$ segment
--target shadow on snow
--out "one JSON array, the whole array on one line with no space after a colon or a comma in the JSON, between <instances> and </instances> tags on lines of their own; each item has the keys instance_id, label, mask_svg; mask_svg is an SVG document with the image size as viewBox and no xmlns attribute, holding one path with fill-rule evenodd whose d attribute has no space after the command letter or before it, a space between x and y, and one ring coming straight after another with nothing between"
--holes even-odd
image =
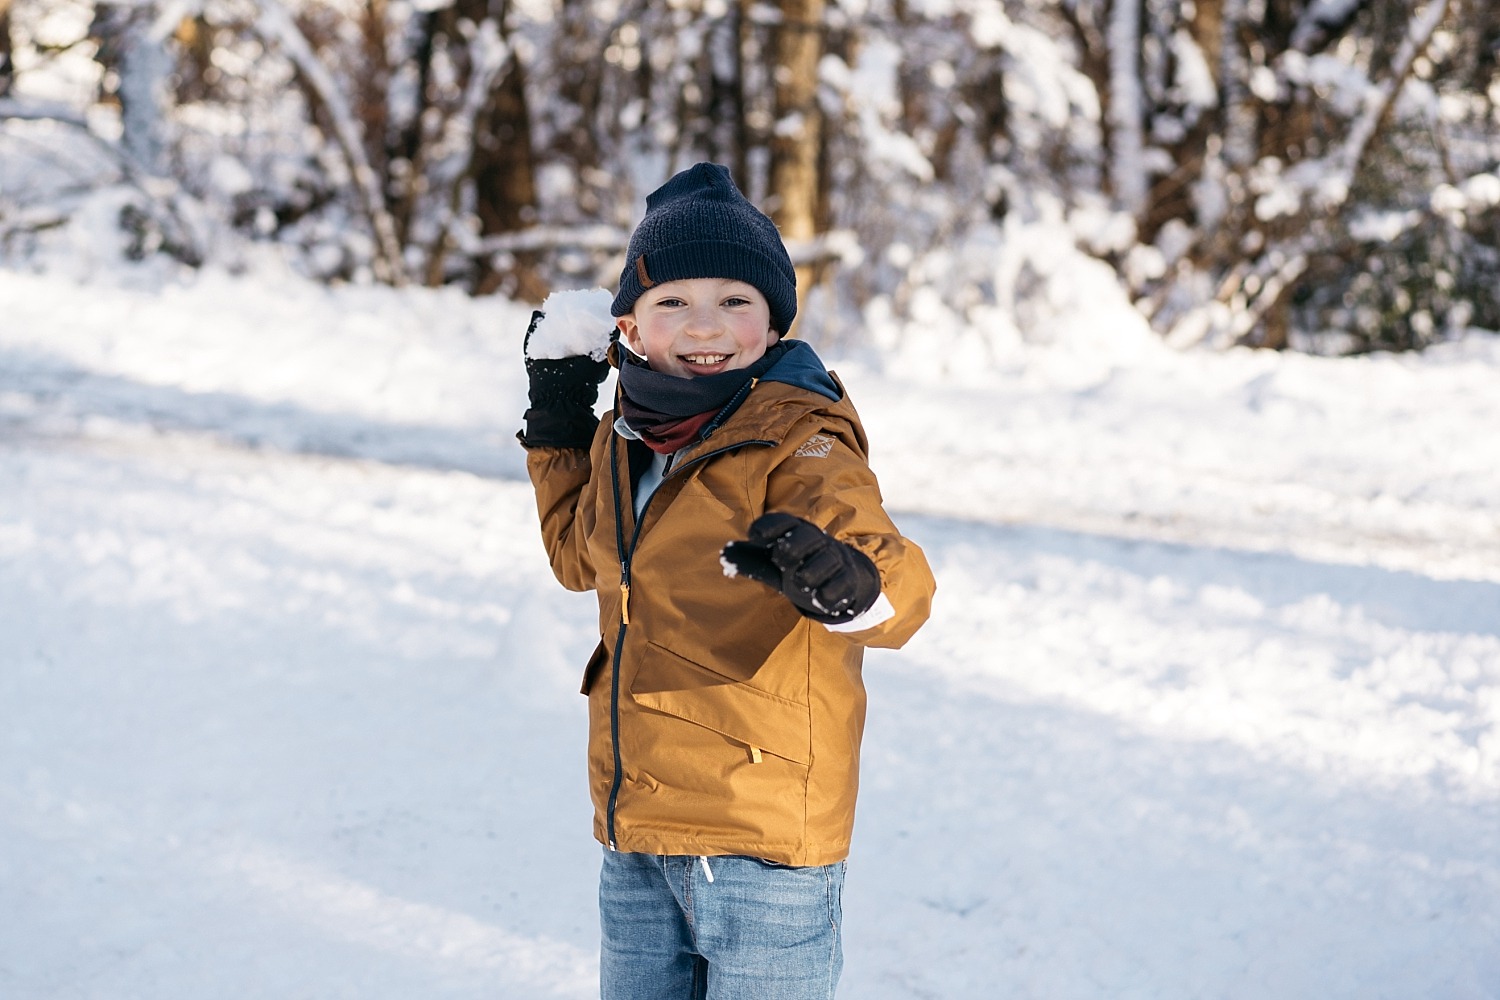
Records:
<instances>
[{"instance_id":1,"label":"shadow on snow","mask_svg":"<svg viewBox=\"0 0 1500 1000\"><path fill-rule=\"evenodd\" d=\"M175 386L149 384L121 376L96 373L45 354L0 350L0 394L26 398L29 412L16 416L0 404L0 440L21 433L33 434L39 421L74 432L89 418L102 418L168 433L201 434L237 447L360 460L446 472L459 471L487 478L525 481L524 454L510 435L487 428L438 427L385 422L373 418L311 409L295 403L260 401L233 393L189 391Z\"/></svg>"}]
</instances>

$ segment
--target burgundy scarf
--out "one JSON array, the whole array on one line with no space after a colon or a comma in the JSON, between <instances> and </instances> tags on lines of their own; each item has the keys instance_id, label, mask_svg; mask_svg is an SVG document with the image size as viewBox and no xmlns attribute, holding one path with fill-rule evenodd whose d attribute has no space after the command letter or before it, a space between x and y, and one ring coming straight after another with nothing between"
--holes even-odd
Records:
<instances>
[{"instance_id":1,"label":"burgundy scarf","mask_svg":"<svg viewBox=\"0 0 1500 1000\"><path fill-rule=\"evenodd\" d=\"M750 381L763 375L785 351L784 342L778 342L750 367L702 377L684 378L653 371L646 361L623 349L619 353L620 411L628 426L638 434L649 448L658 453L671 454L696 441L709 423Z\"/></svg>"}]
</instances>

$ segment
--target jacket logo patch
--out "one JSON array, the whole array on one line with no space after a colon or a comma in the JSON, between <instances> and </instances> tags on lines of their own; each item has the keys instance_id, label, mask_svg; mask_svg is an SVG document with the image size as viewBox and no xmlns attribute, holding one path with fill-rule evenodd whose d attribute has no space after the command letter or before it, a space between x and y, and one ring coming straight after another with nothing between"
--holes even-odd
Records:
<instances>
[{"instance_id":1,"label":"jacket logo patch","mask_svg":"<svg viewBox=\"0 0 1500 1000\"><path fill-rule=\"evenodd\" d=\"M794 452L795 457L826 458L830 454L835 443L835 439L829 436L821 434L815 434Z\"/></svg>"}]
</instances>

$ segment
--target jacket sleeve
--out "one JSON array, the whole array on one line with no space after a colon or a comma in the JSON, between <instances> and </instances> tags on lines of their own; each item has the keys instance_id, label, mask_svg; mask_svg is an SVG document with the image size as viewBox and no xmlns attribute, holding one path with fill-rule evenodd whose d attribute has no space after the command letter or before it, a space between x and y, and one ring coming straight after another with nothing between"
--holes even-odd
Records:
<instances>
[{"instance_id":1,"label":"jacket sleeve","mask_svg":"<svg viewBox=\"0 0 1500 1000\"><path fill-rule=\"evenodd\" d=\"M767 480L765 511L783 511L809 520L834 537L860 550L874 562L881 577L882 597L890 606L886 615L874 614L871 626L853 631L839 627L850 640L867 646L897 648L904 644L928 618L936 583L922 549L901 534L884 509L878 482L867 461L864 436L857 426L836 418L799 425Z\"/></svg>"},{"instance_id":2,"label":"jacket sleeve","mask_svg":"<svg viewBox=\"0 0 1500 1000\"><path fill-rule=\"evenodd\" d=\"M569 590L584 591L595 589L596 576L588 546L590 528L595 518L595 500L598 488L593 479L593 468L604 465L602 442L607 442L609 422L602 420L590 450L558 447L536 447L527 449L527 469L534 488L542 538L553 572L561 584Z\"/></svg>"}]
</instances>

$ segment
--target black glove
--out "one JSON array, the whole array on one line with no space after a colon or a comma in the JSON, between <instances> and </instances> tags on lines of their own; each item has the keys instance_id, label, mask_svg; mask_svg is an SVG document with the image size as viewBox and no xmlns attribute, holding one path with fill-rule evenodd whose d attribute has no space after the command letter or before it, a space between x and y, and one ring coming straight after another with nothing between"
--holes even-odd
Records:
<instances>
[{"instance_id":1,"label":"black glove","mask_svg":"<svg viewBox=\"0 0 1500 1000\"><path fill-rule=\"evenodd\" d=\"M878 599L882 587L877 568L869 557L851 546L836 539L809 522L789 514L774 512L761 516L749 526L748 540L732 542L722 550L721 557L727 572L760 581L783 593L805 616L828 625L846 622L867 611Z\"/></svg>"},{"instance_id":2,"label":"black glove","mask_svg":"<svg viewBox=\"0 0 1500 1000\"><path fill-rule=\"evenodd\" d=\"M529 409L524 413L525 429L517 436L525 447L547 447L590 448L598 423L593 408L598 396L598 386L607 378L609 362L584 355L555 359L536 359L529 356L529 341L545 314L538 310L533 312L524 343L525 365L529 380Z\"/></svg>"}]
</instances>

